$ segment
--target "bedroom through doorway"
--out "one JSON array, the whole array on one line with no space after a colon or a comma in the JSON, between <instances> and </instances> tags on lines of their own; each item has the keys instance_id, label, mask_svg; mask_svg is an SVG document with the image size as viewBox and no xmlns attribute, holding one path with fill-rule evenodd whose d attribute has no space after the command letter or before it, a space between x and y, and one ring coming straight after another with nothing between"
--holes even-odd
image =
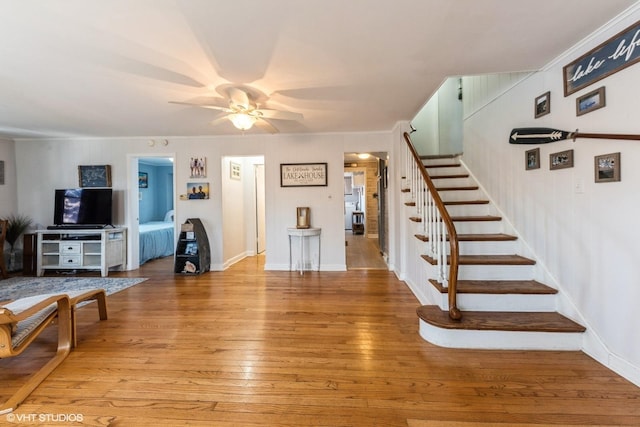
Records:
<instances>
[{"instance_id":1,"label":"bedroom through doorway","mask_svg":"<svg viewBox=\"0 0 640 427\"><path fill-rule=\"evenodd\" d=\"M174 155L170 154L156 155L137 155L133 154L128 156L129 180L127 202L125 207L128 231L127 262L130 269L137 269L140 265L153 260L173 256L175 249L175 217L174 213L176 200Z\"/></svg>"},{"instance_id":2,"label":"bedroom through doorway","mask_svg":"<svg viewBox=\"0 0 640 427\"><path fill-rule=\"evenodd\" d=\"M175 251L174 189L173 184L173 159L168 157L143 157L138 159L139 192L138 203L139 261L140 265L155 259L173 256Z\"/></svg>"}]
</instances>

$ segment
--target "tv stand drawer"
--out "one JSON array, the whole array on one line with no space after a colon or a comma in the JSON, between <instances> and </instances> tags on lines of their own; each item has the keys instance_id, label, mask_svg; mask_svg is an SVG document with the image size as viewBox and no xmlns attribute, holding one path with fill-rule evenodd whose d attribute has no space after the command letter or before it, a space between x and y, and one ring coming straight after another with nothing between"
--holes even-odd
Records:
<instances>
[{"instance_id":1,"label":"tv stand drawer","mask_svg":"<svg viewBox=\"0 0 640 427\"><path fill-rule=\"evenodd\" d=\"M73 267L77 267L81 266L81 256L79 255L61 255L60 258L60 265L63 266Z\"/></svg>"},{"instance_id":2,"label":"tv stand drawer","mask_svg":"<svg viewBox=\"0 0 640 427\"><path fill-rule=\"evenodd\" d=\"M79 242L61 242L60 245L60 253L63 254L81 254L81 243Z\"/></svg>"}]
</instances>

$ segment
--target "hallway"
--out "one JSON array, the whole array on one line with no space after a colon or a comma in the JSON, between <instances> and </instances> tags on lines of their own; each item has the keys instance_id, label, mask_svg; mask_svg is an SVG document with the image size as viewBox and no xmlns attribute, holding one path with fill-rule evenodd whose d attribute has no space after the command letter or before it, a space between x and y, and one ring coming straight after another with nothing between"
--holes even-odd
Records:
<instances>
[{"instance_id":1,"label":"hallway","mask_svg":"<svg viewBox=\"0 0 640 427\"><path fill-rule=\"evenodd\" d=\"M387 270L388 268L380 252L376 239L369 238L364 235L353 234L350 230L345 232L346 253L347 270L368 269L382 269Z\"/></svg>"}]
</instances>

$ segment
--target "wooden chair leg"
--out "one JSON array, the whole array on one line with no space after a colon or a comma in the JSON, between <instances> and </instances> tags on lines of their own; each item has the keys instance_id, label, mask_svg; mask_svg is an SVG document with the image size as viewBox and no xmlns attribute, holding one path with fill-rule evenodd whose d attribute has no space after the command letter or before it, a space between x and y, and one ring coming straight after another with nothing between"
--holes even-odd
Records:
<instances>
[{"instance_id":1,"label":"wooden chair leg","mask_svg":"<svg viewBox=\"0 0 640 427\"><path fill-rule=\"evenodd\" d=\"M86 292L70 295L71 305L71 314L72 336L72 344L74 348L77 346L77 327L76 314L77 304L87 301L96 300L98 307L99 316L100 320L107 320L108 316L107 312L106 297L106 292L102 289L94 289Z\"/></svg>"}]
</instances>

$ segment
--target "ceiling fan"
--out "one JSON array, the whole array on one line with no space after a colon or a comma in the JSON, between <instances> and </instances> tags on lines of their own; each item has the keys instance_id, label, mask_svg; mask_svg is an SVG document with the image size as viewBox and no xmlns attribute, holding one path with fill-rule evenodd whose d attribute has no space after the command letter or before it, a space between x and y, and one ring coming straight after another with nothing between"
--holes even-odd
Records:
<instances>
[{"instance_id":1,"label":"ceiling fan","mask_svg":"<svg viewBox=\"0 0 640 427\"><path fill-rule=\"evenodd\" d=\"M224 112L225 114L212 121L212 125L217 125L227 120L231 121L236 128L243 131L249 130L254 124L259 127L271 133L280 132L271 121L272 119L279 120L293 120L298 121L303 119L303 115L299 113L263 108L259 108L259 102L263 101L267 99L265 95L254 89L243 86L224 85L216 89L225 97L199 97L186 101L170 101L170 103L207 108Z\"/></svg>"}]
</instances>

